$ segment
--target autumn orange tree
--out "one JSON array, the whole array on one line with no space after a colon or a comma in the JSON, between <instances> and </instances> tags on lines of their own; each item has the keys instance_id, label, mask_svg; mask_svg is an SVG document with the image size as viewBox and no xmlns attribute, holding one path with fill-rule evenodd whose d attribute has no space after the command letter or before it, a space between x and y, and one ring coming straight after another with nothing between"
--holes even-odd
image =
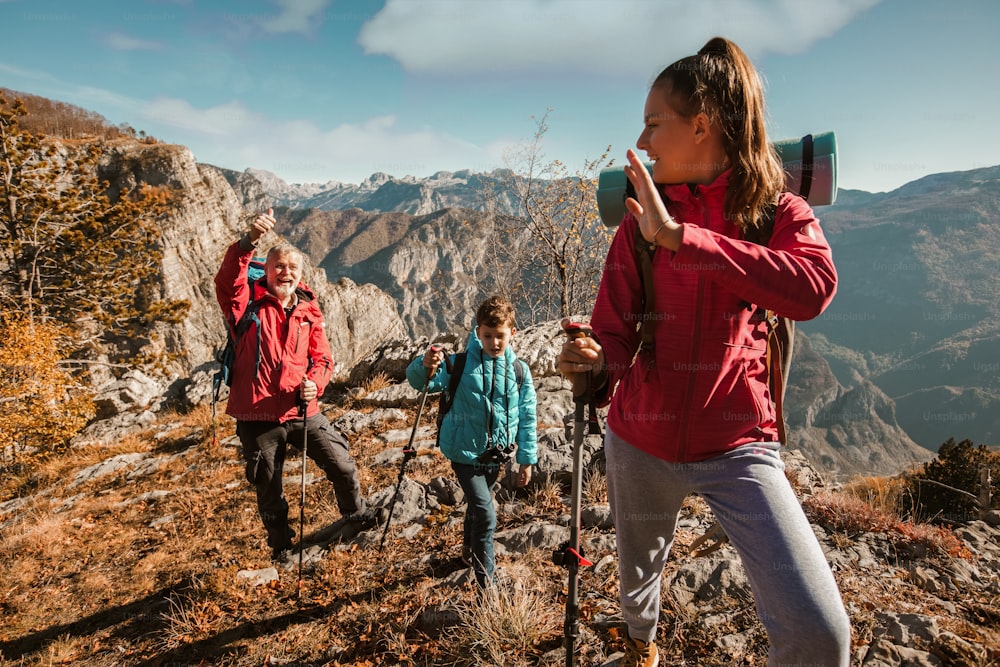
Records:
<instances>
[{"instance_id":1,"label":"autumn orange tree","mask_svg":"<svg viewBox=\"0 0 1000 667\"><path fill-rule=\"evenodd\" d=\"M54 335L56 349L38 358L38 363L55 358L58 363L51 370L74 368L74 378L83 379L87 374L85 362L99 357L111 364L134 364L141 345L148 341L153 321L178 322L188 308L187 302L163 300L155 287L162 256L158 223L171 207L171 192L142 186L131 191L111 192L108 183L97 178L103 147L102 141L77 142L56 140L24 130L18 121L28 113L20 99L9 103L0 95L0 313L20 315L19 320L6 319L6 327L23 326L41 338ZM38 395L36 403L27 402L24 390L6 387L0 398L6 411L30 404L47 404L51 397ZM9 442L17 435L4 429L3 438ZM40 377L50 377L41 369L35 369Z\"/></svg>"},{"instance_id":2,"label":"autumn orange tree","mask_svg":"<svg viewBox=\"0 0 1000 667\"><path fill-rule=\"evenodd\" d=\"M61 365L63 330L53 323L33 322L23 313L1 312L0 317L0 473L16 475L30 469L32 464L64 449L93 415L93 405L89 388Z\"/></svg>"},{"instance_id":3,"label":"autumn orange tree","mask_svg":"<svg viewBox=\"0 0 1000 667\"><path fill-rule=\"evenodd\" d=\"M608 149L598 158L586 161L580 169L573 172L560 160L547 160L542 151L543 138L548 129L546 113L536 124L536 130L531 140L508 155L508 169L499 184L485 194L485 207L494 221L486 256L494 290L505 295L535 322L591 311L613 230L606 227L600 219L596 201L597 177L601 168L609 166Z\"/></svg>"}]
</instances>

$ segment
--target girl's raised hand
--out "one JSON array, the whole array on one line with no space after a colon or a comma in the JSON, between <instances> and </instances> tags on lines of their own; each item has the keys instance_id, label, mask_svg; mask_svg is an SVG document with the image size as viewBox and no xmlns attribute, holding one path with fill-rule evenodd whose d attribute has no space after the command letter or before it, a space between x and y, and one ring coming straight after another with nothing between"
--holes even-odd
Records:
<instances>
[{"instance_id":1,"label":"girl's raised hand","mask_svg":"<svg viewBox=\"0 0 1000 667\"><path fill-rule=\"evenodd\" d=\"M650 174L634 150L630 149L626 152L628 164L623 168L636 193L636 197L628 197L625 202L626 207L638 221L640 231L645 239L651 243L666 247L671 250L678 250L682 239L683 228L671 218L658 192Z\"/></svg>"}]
</instances>

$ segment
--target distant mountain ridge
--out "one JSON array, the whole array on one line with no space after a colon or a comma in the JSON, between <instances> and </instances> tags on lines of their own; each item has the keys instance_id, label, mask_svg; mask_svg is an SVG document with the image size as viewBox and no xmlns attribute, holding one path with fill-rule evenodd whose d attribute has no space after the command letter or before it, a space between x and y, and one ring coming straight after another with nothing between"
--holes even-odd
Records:
<instances>
[{"instance_id":1,"label":"distant mountain ridge","mask_svg":"<svg viewBox=\"0 0 1000 667\"><path fill-rule=\"evenodd\" d=\"M985 445L1000 442L1000 301L996 282L1000 272L1000 259L996 252L1000 238L1000 165L981 169L928 176L885 194L851 193L819 212L840 274L838 294L825 314L804 326L843 382L853 383L857 377L869 380L895 400L899 422L921 445L934 449L950 437L967 437Z\"/></svg>"},{"instance_id":2,"label":"distant mountain ridge","mask_svg":"<svg viewBox=\"0 0 1000 667\"><path fill-rule=\"evenodd\" d=\"M407 177L394 177L378 171L357 185L332 181L322 184L288 184L273 173L258 169L247 169L244 173L251 175L261 183L274 205L292 209L345 210L355 208L367 211L384 212L396 211L417 215L425 215L442 209L453 208L480 209L485 191L496 188L509 174L508 170L499 169L488 173L477 173L467 170L454 172L440 171L427 178Z\"/></svg>"}]
</instances>

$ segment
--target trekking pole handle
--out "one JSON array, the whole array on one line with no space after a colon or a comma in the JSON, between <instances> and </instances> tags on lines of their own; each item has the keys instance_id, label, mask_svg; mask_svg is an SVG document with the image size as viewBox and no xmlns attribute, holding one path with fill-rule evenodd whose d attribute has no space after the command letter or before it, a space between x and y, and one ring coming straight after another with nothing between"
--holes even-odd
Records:
<instances>
[{"instance_id":1,"label":"trekking pole handle","mask_svg":"<svg viewBox=\"0 0 1000 667\"><path fill-rule=\"evenodd\" d=\"M563 331L570 341L593 337L593 329L589 324L578 322L574 322L566 318L561 324ZM586 378L585 389L579 385L583 381L577 378L579 373L570 379L574 387L574 400L577 404L585 400L589 400L592 394L592 371L584 371ZM575 416L582 420L582 413Z\"/></svg>"},{"instance_id":2,"label":"trekking pole handle","mask_svg":"<svg viewBox=\"0 0 1000 667\"><path fill-rule=\"evenodd\" d=\"M565 323L563 326L564 333L571 339L588 338L592 336L593 331L590 325L583 323L569 321Z\"/></svg>"},{"instance_id":3,"label":"trekking pole handle","mask_svg":"<svg viewBox=\"0 0 1000 667\"><path fill-rule=\"evenodd\" d=\"M304 418L307 413L308 405L310 401L303 398L302 395L302 389L306 382L310 382L311 384L315 384L306 376L304 376L299 386L296 396L296 404L298 408L298 415Z\"/></svg>"}]
</instances>

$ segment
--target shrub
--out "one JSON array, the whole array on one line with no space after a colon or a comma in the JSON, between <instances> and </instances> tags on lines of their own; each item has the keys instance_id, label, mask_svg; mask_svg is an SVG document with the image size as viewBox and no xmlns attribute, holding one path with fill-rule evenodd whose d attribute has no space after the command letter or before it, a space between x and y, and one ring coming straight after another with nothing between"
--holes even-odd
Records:
<instances>
[{"instance_id":1,"label":"shrub","mask_svg":"<svg viewBox=\"0 0 1000 667\"><path fill-rule=\"evenodd\" d=\"M502 665L515 666L531 664L527 658L541 641L559 628L560 616L544 595L533 591L520 589L500 584L486 587L475 601L458 603L457 610L460 623L447 631L448 637L460 659L455 663L465 665Z\"/></svg>"},{"instance_id":2,"label":"shrub","mask_svg":"<svg viewBox=\"0 0 1000 667\"><path fill-rule=\"evenodd\" d=\"M862 534L868 532L887 532L897 522L894 518L871 505L866 501L852 495L821 490L803 500L803 505L817 522L831 530L851 535Z\"/></svg>"},{"instance_id":3,"label":"shrub","mask_svg":"<svg viewBox=\"0 0 1000 667\"><path fill-rule=\"evenodd\" d=\"M942 444L935 459L925 464L923 468L908 478L914 500L915 516L952 523L959 523L977 519L981 513L977 500L980 496L982 469L989 469L992 480L990 492L993 507L997 507L997 497L1000 492L1000 453L994 452L983 445L975 446L972 441L967 439L957 443L953 438Z\"/></svg>"},{"instance_id":4,"label":"shrub","mask_svg":"<svg viewBox=\"0 0 1000 667\"><path fill-rule=\"evenodd\" d=\"M900 520L898 516L872 505L869 500L847 493L820 491L803 501L803 506L817 522L830 530L851 537L865 533L879 533L893 536L899 543L914 545L953 557L969 558L972 553L948 528L909 521Z\"/></svg>"},{"instance_id":5,"label":"shrub","mask_svg":"<svg viewBox=\"0 0 1000 667\"><path fill-rule=\"evenodd\" d=\"M93 415L92 397L87 387L77 382L59 363L64 356L59 342L65 339L64 331L56 325L33 322L21 313L0 312L0 451L0 472L26 473L39 461L65 448Z\"/></svg>"}]
</instances>

